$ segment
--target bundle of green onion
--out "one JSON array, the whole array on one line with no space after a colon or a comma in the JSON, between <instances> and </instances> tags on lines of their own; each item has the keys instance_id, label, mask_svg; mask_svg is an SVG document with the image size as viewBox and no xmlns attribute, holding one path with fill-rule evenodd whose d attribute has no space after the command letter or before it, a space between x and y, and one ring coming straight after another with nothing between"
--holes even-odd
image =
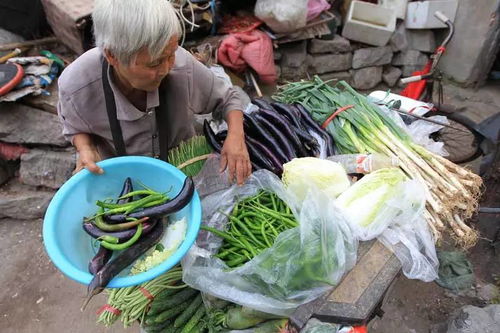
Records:
<instances>
[{"instance_id":1,"label":"bundle of green onion","mask_svg":"<svg viewBox=\"0 0 500 333\"><path fill-rule=\"evenodd\" d=\"M333 87L316 76L313 80L290 83L280 87L274 99L286 103L301 103L311 114L318 123L323 124L328 119L332 120L326 125L326 129L333 137L338 151L343 154L362 153L382 153L390 157L397 157L400 161L400 167L410 178L419 180L426 185L426 218L436 240L440 240L442 231L451 229L458 243L466 249L477 242L477 232L464 223L477 209L482 179L477 175L429 151L417 144L389 117L375 105L369 102L366 97L358 93L342 80ZM334 112L336 116L331 119Z\"/></svg>"},{"instance_id":2,"label":"bundle of green onion","mask_svg":"<svg viewBox=\"0 0 500 333\"><path fill-rule=\"evenodd\" d=\"M195 136L185 141L181 142L178 146L169 151L168 158L168 162L182 170L187 176L196 176L201 170L205 161L210 155L212 153L212 149L206 140L204 136Z\"/></svg>"}]
</instances>

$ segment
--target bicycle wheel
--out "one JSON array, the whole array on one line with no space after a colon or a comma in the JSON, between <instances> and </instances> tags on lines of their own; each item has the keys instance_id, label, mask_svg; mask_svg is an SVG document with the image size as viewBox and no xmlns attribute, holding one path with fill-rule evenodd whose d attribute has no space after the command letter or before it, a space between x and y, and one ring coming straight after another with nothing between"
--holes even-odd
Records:
<instances>
[{"instance_id":1,"label":"bicycle wheel","mask_svg":"<svg viewBox=\"0 0 500 333\"><path fill-rule=\"evenodd\" d=\"M442 115L448 118L450 127L445 127L431 135L434 140L443 142L445 150L450 154L446 158L451 161L458 164L472 161L482 154L480 143L482 139L482 135L475 130L476 124L465 116L455 112L448 113L448 112L437 111L427 115Z\"/></svg>"}]
</instances>

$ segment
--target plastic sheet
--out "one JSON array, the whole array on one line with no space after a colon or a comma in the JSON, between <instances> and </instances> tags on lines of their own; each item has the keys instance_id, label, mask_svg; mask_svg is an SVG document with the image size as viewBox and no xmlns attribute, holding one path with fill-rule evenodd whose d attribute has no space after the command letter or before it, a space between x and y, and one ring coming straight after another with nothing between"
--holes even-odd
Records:
<instances>
[{"instance_id":1,"label":"plastic sheet","mask_svg":"<svg viewBox=\"0 0 500 333\"><path fill-rule=\"evenodd\" d=\"M419 144L424 147L428 150L432 152L441 156L447 156L450 154L445 150L443 142L437 142L430 138L430 134L441 130L444 126L433 123L428 121L422 120L416 120L407 126L407 130L410 135L415 143ZM449 125L448 119L444 116L433 116L427 118L444 124Z\"/></svg>"},{"instance_id":2,"label":"plastic sheet","mask_svg":"<svg viewBox=\"0 0 500 333\"><path fill-rule=\"evenodd\" d=\"M274 32L281 33L286 33L294 31L305 26L307 21L308 7L308 0L257 0L255 7L255 15L269 26Z\"/></svg>"}]
</instances>

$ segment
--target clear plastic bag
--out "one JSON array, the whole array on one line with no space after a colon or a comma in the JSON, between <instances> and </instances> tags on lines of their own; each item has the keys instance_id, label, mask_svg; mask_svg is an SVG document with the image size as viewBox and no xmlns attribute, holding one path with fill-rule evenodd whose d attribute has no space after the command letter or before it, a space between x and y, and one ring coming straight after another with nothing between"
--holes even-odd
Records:
<instances>
[{"instance_id":1,"label":"clear plastic bag","mask_svg":"<svg viewBox=\"0 0 500 333\"><path fill-rule=\"evenodd\" d=\"M410 221L404 221L404 224L399 223L391 226L377 238L396 255L401 263L403 272L405 276L411 279L418 279L426 282L430 282L437 279L439 264L432 235L428 229L427 223L423 217L418 217Z\"/></svg>"},{"instance_id":2,"label":"clear plastic bag","mask_svg":"<svg viewBox=\"0 0 500 333\"><path fill-rule=\"evenodd\" d=\"M378 237L379 240L396 255L401 263L403 272L407 278L417 279L427 282L435 280L438 276L439 263L436 252L435 243L423 214L425 207L425 189L416 179L402 183L402 187L401 196L394 201L391 205L396 206L400 209L400 213L393 218L391 224Z\"/></svg>"},{"instance_id":3,"label":"clear plastic bag","mask_svg":"<svg viewBox=\"0 0 500 333\"><path fill-rule=\"evenodd\" d=\"M373 222L366 226L351 223L354 235L361 240L369 240L377 238L398 257L402 265L403 272L408 278L421 280L427 282L432 281L438 277L437 271L439 264L437 257L433 238L423 215L425 207L425 188L416 180L410 180L398 184L399 188L395 191L398 195L390 197L373 218Z\"/></svg>"},{"instance_id":4,"label":"clear plastic bag","mask_svg":"<svg viewBox=\"0 0 500 333\"><path fill-rule=\"evenodd\" d=\"M305 26L307 22L308 4L308 0L257 0L254 11L256 16L268 25L274 32L281 33L286 33L294 31Z\"/></svg>"},{"instance_id":5,"label":"clear plastic bag","mask_svg":"<svg viewBox=\"0 0 500 333\"><path fill-rule=\"evenodd\" d=\"M289 206L300 223L299 227L285 231L278 236L273 246L242 266L230 271L223 261L213 256L221 245L221 240L210 233L201 231L197 241L183 260L183 281L195 289L226 300L261 311L281 315L289 315L298 306L313 300L332 288L355 263L356 259L357 241L353 238L349 227L343 215L331 203L330 199L320 191L310 190L304 201L300 201L285 190L279 178L266 170L259 170L252 175L244 186L233 186L210 193L202 199L203 213L203 220L206 225L221 229L228 223L224 214L228 214L239 200L257 193L261 190L267 190L276 194ZM200 179L215 180L213 167L209 165L201 171Z\"/></svg>"}]
</instances>

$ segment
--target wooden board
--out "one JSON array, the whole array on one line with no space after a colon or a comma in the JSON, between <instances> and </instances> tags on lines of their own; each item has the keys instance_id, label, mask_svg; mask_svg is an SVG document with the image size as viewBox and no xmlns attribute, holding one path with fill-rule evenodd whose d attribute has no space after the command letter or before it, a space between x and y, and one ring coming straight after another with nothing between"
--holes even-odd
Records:
<instances>
[{"instance_id":1,"label":"wooden board","mask_svg":"<svg viewBox=\"0 0 500 333\"><path fill-rule=\"evenodd\" d=\"M357 262L351 271L346 274L338 286L332 291L320 298L297 309L290 318L292 325L297 329L301 329L311 317L317 318L322 321L341 324L363 324L369 321L373 313L381 303L385 295L401 268L400 262L394 254L378 241L360 242Z\"/></svg>"}]
</instances>

